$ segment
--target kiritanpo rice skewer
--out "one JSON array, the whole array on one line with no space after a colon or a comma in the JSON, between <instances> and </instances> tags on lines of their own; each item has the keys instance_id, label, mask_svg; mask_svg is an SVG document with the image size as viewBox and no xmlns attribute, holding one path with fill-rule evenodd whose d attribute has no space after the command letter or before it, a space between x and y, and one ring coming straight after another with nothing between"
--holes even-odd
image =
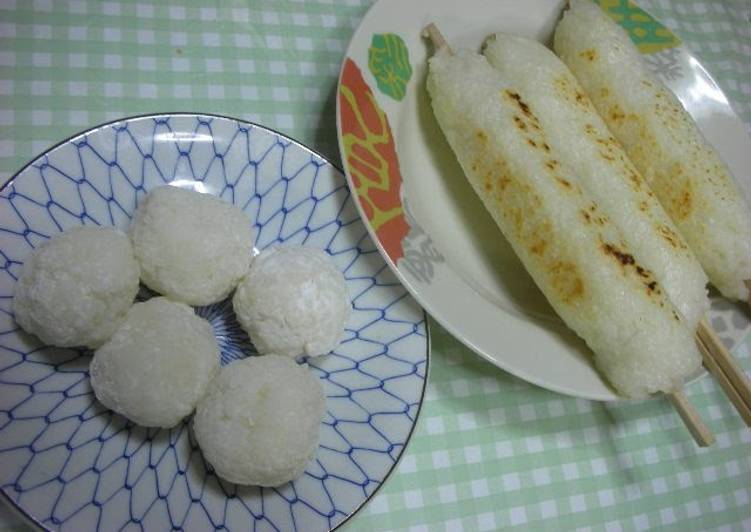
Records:
<instances>
[{"instance_id":1,"label":"kiritanpo rice skewer","mask_svg":"<svg viewBox=\"0 0 751 532\"><path fill-rule=\"evenodd\" d=\"M708 367L723 369L734 364L722 343L709 340L715 336L703 318L709 307L706 286L708 279L697 259L619 143L612 136L590 100L566 65L546 47L537 41L507 34L499 33L486 40L484 54L491 65L522 92L548 134L548 142L561 163L576 173L581 185L598 203L619 228L638 260L652 271L682 316L688 328L705 338L700 347ZM750 409L743 399L743 392L727 395L747 422L751 421L745 414ZM742 373L735 371L728 380L741 390L749 382L739 377ZM558 124L567 124L567 129L559 128Z\"/></svg>"},{"instance_id":2,"label":"kiritanpo rice skewer","mask_svg":"<svg viewBox=\"0 0 751 532\"><path fill-rule=\"evenodd\" d=\"M690 333L663 291L644 290L644 280L620 232L594 201L585 195L568 168L551 164L550 148L545 141L545 133L533 112L517 92L480 55L464 52L454 56L446 45L439 47L430 64L428 87L436 116L471 184L535 281L564 321L587 342L594 352L597 365L622 394L638 398L657 391L668 392L700 445L710 445L714 438L679 391L685 379L697 369L700 359ZM528 133L520 134L514 124L520 119ZM581 212L588 212L594 223L588 223ZM433 26L426 30L434 35L438 32ZM662 357L650 356L657 351Z\"/></svg>"},{"instance_id":3,"label":"kiritanpo rice skewer","mask_svg":"<svg viewBox=\"0 0 751 532\"><path fill-rule=\"evenodd\" d=\"M635 165L642 173L697 256L712 282L728 298L748 300L751 274L751 214L745 199L738 189L729 171L714 149L701 134L690 116L671 92L649 72L640 54L626 33L597 6L586 0L573 0L556 29L554 41L555 51L572 71L588 94L613 134L624 146ZM705 337L705 344L714 352L717 366L725 372L747 406L751 409L751 384L720 342L712 342L713 333L705 321L699 323L699 333Z\"/></svg>"},{"instance_id":4,"label":"kiritanpo rice skewer","mask_svg":"<svg viewBox=\"0 0 751 532\"><path fill-rule=\"evenodd\" d=\"M667 392L699 445L712 445L714 437L679 390L683 380L695 370L698 361L690 334L664 293L641 290L642 282L632 256L609 241L625 247L620 234L607 217L600 213L597 204L585 197L580 187L570 185L568 169L549 166L548 146L538 121L520 95L507 85L482 57L466 52L455 58L435 27L431 24L426 30L436 44L437 52L431 61L428 85L435 113L470 182L538 285L564 321L589 343L596 355L597 365L623 394L639 396L661 389ZM679 371L674 377L651 382L629 383L629 378L639 374L646 381L656 374L649 361L643 367L643 355L656 347L666 354L682 353L684 364L660 366L660 370ZM633 334L622 336L619 327L598 304L616 310L626 326ZM520 120L529 128L529 135L516 134L514 117ZM583 223L582 210L597 218L597 224ZM559 186L570 196L561 202ZM570 223L582 231L574 231Z\"/></svg>"},{"instance_id":5,"label":"kiritanpo rice skewer","mask_svg":"<svg viewBox=\"0 0 751 532\"><path fill-rule=\"evenodd\" d=\"M530 107L515 89L479 55L467 52L452 53L443 45L430 61L428 88L437 119L473 187L537 284L560 316L594 351L596 364L621 394L640 398L657 391L676 392L701 363L689 330L649 270L637 263L619 230L582 189L576 177L567 166L550 164L555 157L546 140L546 132ZM701 446L709 444L714 440L706 427L699 427L694 416L686 416ZM674 400L685 409L691 407L680 394Z\"/></svg>"},{"instance_id":6,"label":"kiritanpo rice skewer","mask_svg":"<svg viewBox=\"0 0 751 532\"><path fill-rule=\"evenodd\" d=\"M535 109L538 119L548 134L548 142L561 163L575 172L581 185L597 202L618 227L638 260L651 270L683 318L688 328L693 331L709 308L706 286L708 279L697 259L621 146L611 134L571 72L548 48L536 41L499 32L486 41L484 55L492 66L522 91L527 102ZM559 124L568 124L562 129Z\"/></svg>"},{"instance_id":7,"label":"kiritanpo rice skewer","mask_svg":"<svg viewBox=\"0 0 751 532\"><path fill-rule=\"evenodd\" d=\"M555 30L554 44L555 52L570 68L592 100L613 134L624 146L634 164L641 172L699 259L713 284L728 298L749 300L749 289L744 281L751 278L751 214L728 169L715 150L705 139L675 96L649 72L640 54L626 33L597 6L588 0L573 0Z\"/></svg>"}]
</instances>

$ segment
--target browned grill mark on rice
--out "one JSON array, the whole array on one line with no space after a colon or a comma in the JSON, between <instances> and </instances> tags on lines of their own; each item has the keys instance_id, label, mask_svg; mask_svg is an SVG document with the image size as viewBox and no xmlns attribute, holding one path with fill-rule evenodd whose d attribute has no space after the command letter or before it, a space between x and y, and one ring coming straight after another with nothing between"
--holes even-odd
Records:
<instances>
[{"instance_id":1,"label":"browned grill mark on rice","mask_svg":"<svg viewBox=\"0 0 751 532\"><path fill-rule=\"evenodd\" d=\"M535 117L531 112L529 107L527 103L523 101L521 97L518 93L508 89L507 88L504 92L511 100L515 101L524 114L530 117ZM533 119L537 120L536 118Z\"/></svg>"},{"instance_id":2,"label":"browned grill mark on rice","mask_svg":"<svg viewBox=\"0 0 751 532\"><path fill-rule=\"evenodd\" d=\"M551 283L552 287L563 302L567 304L571 304L578 300L583 298L585 293L585 286L581 275L576 265L570 262L562 261L555 261L548 268L551 279Z\"/></svg>"},{"instance_id":3,"label":"browned grill mark on rice","mask_svg":"<svg viewBox=\"0 0 751 532\"><path fill-rule=\"evenodd\" d=\"M613 244L606 242L602 244L602 248L606 255L613 257L626 271L629 267L633 267L636 274L642 279L648 295L661 296L662 292L656 279L655 280L651 271L645 268L638 263L632 254L622 250ZM664 307L664 301L660 300L660 306Z\"/></svg>"},{"instance_id":4,"label":"browned grill mark on rice","mask_svg":"<svg viewBox=\"0 0 751 532\"><path fill-rule=\"evenodd\" d=\"M672 184L671 190L667 191L670 195L670 199L669 206L670 214L680 220L688 218L692 213L694 209L694 193L692 181L684 176L684 170L681 164L677 163L671 169L671 178L669 182Z\"/></svg>"},{"instance_id":5,"label":"browned grill mark on rice","mask_svg":"<svg viewBox=\"0 0 751 532\"><path fill-rule=\"evenodd\" d=\"M591 220L596 224L602 226L606 225L610 221L606 215L598 213L598 207L596 203L592 202L589 208L589 212L591 213Z\"/></svg>"},{"instance_id":6,"label":"browned grill mark on rice","mask_svg":"<svg viewBox=\"0 0 751 532\"><path fill-rule=\"evenodd\" d=\"M679 235L668 226L662 224L657 227L659 233L668 244L677 249L688 249L687 244L683 241Z\"/></svg>"},{"instance_id":7,"label":"browned grill mark on rice","mask_svg":"<svg viewBox=\"0 0 751 532\"><path fill-rule=\"evenodd\" d=\"M603 249L607 255L610 255L614 257L624 266L634 265L636 262L634 257L630 253L624 252L619 249L613 245L608 243L603 244Z\"/></svg>"},{"instance_id":8,"label":"browned grill mark on rice","mask_svg":"<svg viewBox=\"0 0 751 532\"><path fill-rule=\"evenodd\" d=\"M640 190L642 186L643 182L642 178L636 171L630 170L628 176L629 180L633 185L635 190ZM642 201L640 204L640 209L642 204L645 206L641 210L645 211L647 207L646 201Z\"/></svg>"},{"instance_id":9,"label":"browned grill mark on rice","mask_svg":"<svg viewBox=\"0 0 751 532\"><path fill-rule=\"evenodd\" d=\"M528 104L523 100L519 93L506 89L501 92L502 96L520 108L522 115L515 114L512 118L514 125L521 131L526 142L529 146L543 150L548 153L552 151L546 140L545 136L538 119L532 111ZM546 166L552 171L559 162L555 161L552 165L546 162Z\"/></svg>"},{"instance_id":10,"label":"browned grill mark on rice","mask_svg":"<svg viewBox=\"0 0 751 532\"><path fill-rule=\"evenodd\" d=\"M626 115L622 108L616 103L610 107L609 113L609 117L614 121L620 121L625 119Z\"/></svg>"},{"instance_id":11,"label":"browned grill mark on rice","mask_svg":"<svg viewBox=\"0 0 751 532\"><path fill-rule=\"evenodd\" d=\"M598 56L598 55L595 49L587 49L579 53L580 56L586 59L591 62L596 60Z\"/></svg>"},{"instance_id":12,"label":"browned grill mark on rice","mask_svg":"<svg viewBox=\"0 0 751 532\"><path fill-rule=\"evenodd\" d=\"M530 250L532 254L539 255L543 255L547 246L547 242L545 240L541 240L536 242L531 246Z\"/></svg>"},{"instance_id":13,"label":"browned grill mark on rice","mask_svg":"<svg viewBox=\"0 0 751 532\"><path fill-rule=\"evenodd\" d=\"M555 78L553 82L561 96L565 99L584 108L589 108L592 106L591 102L574 77L568 74L564 74L556 78Z\"/></svg>"},{"instance_id":14,"label":"browned grill mark on rice","mask_svg":"<svg viewBox=\"0 0 751 532\"><path fill-rule=\"evenodd\" d=\"M488 166L486 165L483 152L470 163L470 167L473 172L481 175L481 185L485 192L490 194L495 188L499 194L504 192L511 182L512 178L506 161L502 159L495 159L492 165ZM483 135L487 138L486 134L481 129L475 133L478 138Z\"/></svg>"},{"instance_id":15,"label":"browned grill mark on rice","mask_svg":"<svg viewBox=\"0 0 751 532\"><path fill-rule=\"evenodd\" d=\"M690 185L687 185L674 201L675 208L675 212L679 219L683 219L687 218L691 212L693 199L692 194L690 189Z\"/></svg>"}]
</instances>

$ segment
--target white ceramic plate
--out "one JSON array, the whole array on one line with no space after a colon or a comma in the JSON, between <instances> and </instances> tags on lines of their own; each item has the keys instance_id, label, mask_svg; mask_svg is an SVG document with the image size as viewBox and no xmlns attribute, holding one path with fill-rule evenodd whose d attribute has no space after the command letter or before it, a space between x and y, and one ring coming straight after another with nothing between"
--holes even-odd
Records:
<instances>
[{"instance_id":1,"label":"white ceramic plate","mask_svg":"<svg viewBox=\"0 0 751 532\"><path fill-rule=\"evenodd\" d=\"M422 401L428 362L428 341L424 314L385 265L358 216L341 172L323 158L291 139L257 125L219 116L175 114L138 117L103 125L59 144L23 168L0 192L0 492L39 527L66 530L282 530L325 531L338 527L370 498L394 468L411 435ZM241 487L221 480L205 462L191 432L189 418L171 430L143 429L98 404L88 382L89 352L48 346L20 330L13 320L11 306L14 285L26 256L41 242L67 228L83 224L127 226L136 207L150 189L167 183L217 195L245 210L255 226L257 250L276 243L306 245L326 250L345 276L353 307L343 340L331 354L308 361L312 372L321 379L327 398L318 451L301 477L278 488ZM222 364L256 354L253 345L236 321L230 299L195 310L211 324L220 347Z\"/></svg>"},{"instance_id":2,"label":"white ceramic plate","mask_svg":"<svg viewBox=\"0 0 751 532\"><path fill-rule=\"evenodd\" d=\"M565 2L561 0L464 0L459 6L451 0L381 0L372 7L353 36L340 75L337 115L340 147L348 179L362 216L395 272L420 303L459 340L496 365L535 384L570 395L599 400L611 400L619 398L591 365L591 354L583 342L563 325L532 281L468 184L433 116L425 89L426 63L432 48L419 35L427 23L435 22L452 46L478 50L483 40L492 32L505 31L549 42ZM674 35L645 13L632 5L619 7L621 20L641 21L643 32L631 32L650 66L679 97L737 176L745 176L751 161L751 140L716 83ZM716 298L713 302L712 323L729 346L735 346L745 335L750 322L741 307Z\"/></svg>"}]
</instances>

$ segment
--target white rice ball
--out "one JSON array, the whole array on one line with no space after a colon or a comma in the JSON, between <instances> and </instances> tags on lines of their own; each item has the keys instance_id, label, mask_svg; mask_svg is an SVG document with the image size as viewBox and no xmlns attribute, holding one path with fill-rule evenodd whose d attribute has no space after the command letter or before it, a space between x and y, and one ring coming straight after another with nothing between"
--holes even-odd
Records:
<instances>
[{"instance_id":1,"label":"white rice ball","mask_svg":"<svg viewBox=\"0 0 751 532\"><path fill-rule=\"evenodd\" d=\"M91 384L98 399L103 405L140 425L151 427L172 427L191 413L219 368L219 350L209 323L195 314L190 306L159 297L135 305L128 311L125 321L109 340L96 351L90 367Z\"/></svg>"},{"instance_id":2,"label":"white rice ball","mask_svg":"<svg viewBox=\"0 0 751 532\"><path fill-rule=\"evenodd\" d=\"M310 356L327 354L338 345L348 319L351 307L344 277L325 252L315 248L296 246L272 246L256 257L247 276L237 289L233 301L234 310L241 325L245 328L258 351L263 354L272 353L294 357L303 354Z\"/></svg>"},{"instance_id":3,"label":"white rice ball","mask_svg":"<svg viewBox=\"0 0 751 532\"><path fill-rule=\"evenodd\" d=\"M150 288L174 300L194 305L207 305L223 299L231 292L246 273L252 256L253 234L251 222L242 210L214 196L172 186L164 186L152 190L138 208L131 225L130 233L136 256L141 266L141 279Z\"/></svg>"},{"instance_id":4,"label":"white rice ball","mask_svg":"<svg viewBox=\"0 0 751 532\"><path fill-rule=\"evenodd\" d=\"M319 379L288 357L273 355L251 357L225 366L211 383L205 395L198 405L194 419L194 433L204 456L222 478L238 484L269 486L279 486L301 475L317 450L320 424L325 411L325 396Z\"/></svg>"},{"instance_id":5,"label":"white rice ball","mask_svg":"<svg viewBox=\"0 0 751 532\"><path fill-rule=\"evenodd\" d=\"M63 347L85 346L95 348L102 344L117 328L137 294L139 283L139 267L127 236L119 230L109 227L79 226L56 235L36 249L25 261L21 274L15 286L13 309L16 321L26 331L36 335L45 343Z\"/></svg>"}]
</instances>

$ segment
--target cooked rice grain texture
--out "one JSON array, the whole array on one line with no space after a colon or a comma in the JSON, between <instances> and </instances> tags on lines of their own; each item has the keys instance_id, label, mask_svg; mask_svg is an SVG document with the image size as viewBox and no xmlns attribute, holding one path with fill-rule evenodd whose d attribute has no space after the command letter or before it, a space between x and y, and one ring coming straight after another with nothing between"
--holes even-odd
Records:
<instances>
[{"instance_id":1,"label":"cooked rice grain texture","mask_svg":"<svg viewBox=\"0 0 751 532\"><path fill-rule=\"evenodd\" d=\"M136 211L130 229L130 236L141 267L141 279L151 289L174 300L197 306L210 304L224 299L236 286L246 273L250 264L254 239L251 221L242 210L214 196L172 186L162 186L149 192Z\"/></svg>"},{"instance_id":2,"label":"cooked rice grain texture","mask_svg":"<svg viewBox=\"0 0 751 532\"><path fill-rule=\"evenodd\" d=\"M569 69L547 48L537 41L504 34L498 34L488 41L484 54L493 67L520 89L547 133L547 140L559 161L574 172L580 184L598 203L620 230L638 260L653 272L682 316L688 328L693 330L709 308L706 286L708 279L697 259L641 175L631 162L621 145L612 136L589 99Z\"/></svg>"},{"instance_id":3,"label":"cooked rice grain texture","mask_svg":"<svg viewBox=\"0 0 751 532\"><path fill-rule=\"evenodd\" d=\"M314 248L302 246L272 246L257 256L248 274L238 288L233 299L233 306L239 322L249 334L254 345L261 354L273 353L294 357L301 355L314 356L326 354L336 348L344 333L344 328L350 315L351 305L344 277L324 251Z\"/></svg>"},{"instance_id":4,"label":"cooked rice grain texture","mask_svg":"<svg viewBox=\"0 0 751 532\"><path fill-rule=\"evenodd\" d=\"M109 338L124 318L138 291L139 267L127 236L118 230L108 227L81 226L67 230L44 243L25 259L23 268L15 288L13 306L15 318L24 330L37 336L47 344L63 347L83 346L96 348Z\"/></svg>"},{"instance_id":5,"label":"cooked rice grain texture","mask_svg":"<svg viewBox=\"0 0 751 532\"><path fill-rule=\"evenodd\" d=\"M172 427L191 414L210 381L219 369L219 350L209 322L195 314L192 307L159 297L133 305L127 314L125 321L109 340L96 351L90 367L91 383L96 396L102 404L138 424L149 427Z\"/></svg>"},{"instance_id":6,"label":"cooked rice grain texture","mask_svg":"<svg viewBox=\"0 0 751 532\"><path fill-rule=\"evenodd\" d=\"M205 396L198 405L194 421L194 433L204 456L222 478L238 484L269 486L278 486L299 477L317 450L320 424L325 410L325 398L320 380L304 367L297 365L290 357L272 355L248 357L225 366L210 385Z\"/></svg>"},{"instance_id":7,"label":"cooked rice grain texture","mask_svg":"<svg viewBox=\"0 0 751 532\"><path fill-rule=\"evenodd\" d=\"M441 49L430 61L428 86L435 114L469 181L533 278L559 315L594 351L596 365L622 395L640 398L654 392L676 390L699 368L701 361L693 337L650 272L636 261L623 236L596 202L584 192L567 166L554 163L558 158L547 141L547 132L522 94L489 65L485 58L469 52L459 52L453 56Z\"/></svg>"},{"instance_id":8,"label":"cooked rice grain texture","mask_svg":"<svg viewBox=\"0 0 751 532\"><path fill-rule=\"evenodd\" d=\"M728 298L747 300L749 292L743 281L751 278L751 216L746 199L738 189L728 169L715 150L700 133L693 120L673 94L649 72L640 54L626 33L593 3L587 0L572 0L571 6L557 26L554 39L555 52L570 68L588 94L612 133L624 146L632 161L640 171L699 259L711 282Z\"/></svg>"}]
</instances>

